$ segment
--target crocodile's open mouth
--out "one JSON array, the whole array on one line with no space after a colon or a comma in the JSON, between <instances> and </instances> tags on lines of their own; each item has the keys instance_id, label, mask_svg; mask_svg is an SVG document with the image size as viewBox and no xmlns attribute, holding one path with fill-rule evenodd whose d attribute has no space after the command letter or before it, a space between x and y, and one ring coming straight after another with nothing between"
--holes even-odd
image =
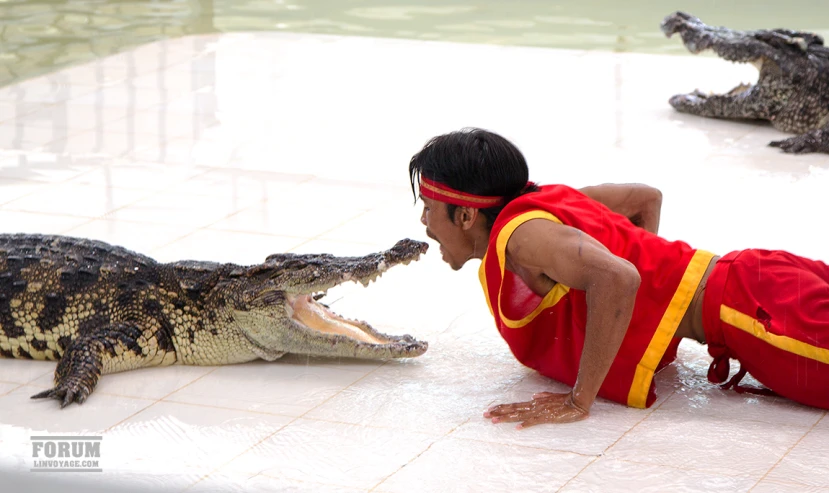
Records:
<instances>
[{"instance_id":1,"label":"crocodile's open mouth","mask_svg":"<svg viewBox=\"0 0 829 493\"><path fill-rule=\"evenodd\" d=\"M736 62L732 61L732 63L749 64L754 66L758 72L754 83L742 82L733 88L722 93L718 93L713 91L704 92L698 89L692 92L673 96L669 101L671 105L678 109L684 108L687 111L693 113L690 109L704 103L710 98L724 96L729 98L733 101L751 96L753 92L765 75L763 72L765 66L767 71L774 70L774 64L764 63L763 57L745 62ZM705 49L704 52L713 51L712 49Z\"/></svg>"},{"instance_id":2,"label":"crocodile's open mouth","mask_svg":"<svg viewBox=\"0 0 829 493\"><path fill-rule=\"evenodd\" d=\"M325 335L346 337L352 340L369 344L380 345L400 342L400 339L378 332L365 322L347 318L334 312L330 307L317 301L327 294L328 289L324 288L312 294L304 293L286 293L287 306L292 319L307 328ZM378 279L390 268L397 264L407 265L414 261L418 261L429 246L425 243L414 243L398 257L392 258L378 262L375 269L368 273L345 272L342 276L339 284L351 281L367 287Z\"/></svg>"},{"instance_id":3,"label":"crocodile's open mouth","mask_svg":"<svg viewBox=\"0 0 829 493\"><path fill-rule=\"evenodd\" d=\"M721 58L721 59L735 64L744 65L753 65L757 70L757 74L753 83L742 82L732 89L724 93L724 95L735 97L738 96L745 96L749 94L759 82L763 74L764 64L768 69L775 64L765 64L764 58L759 57L755 59L747 61L734 61ZM704 94L699 91L695 91L692 95L699 97L703 97L717 95L717 93L711 92ZM708 52L715 53L715 50L711 48L707 48L701 52Z\"/></svg>"},{"instance_id":4,"label":"crocodile's open mouth","mask_svg":"<svg viewBox=\"0 0 829 493\"><path fill-rule=\"evenodd\" d=\"M257 349L257 354L266 359L273 359L286 352L297 352L305 354L370 358L406 358L422 355L429 345L408 335L389 335L379 332L365 322L344 317L319 300L331 289L348 282L352 282L368 286L393 266L417 261L428 249L428 243L406 239L400 241L388 250L359 257L339 257L328 254L276 254L269 256L265 265L255 267L253 274L267 276L267 289L257 293L253 303L255 309L235 311L234 319ZM285 324L285 318L290 318L290 323Z\"/></svg>"},{"instance_id":5,"label":"crocodile's open mouth","mask_svg":"<svg viewBox=\"0 0 829 493\"><path fill-rule=\"evenodd\" d=\"M354 340L371 344L387 344L395 341L373 330L364 322L346 318L334 312L327 306L316 301L312 295L289 295L287 299L288 305L291 309L291 316L293 320L312 330L325 334L343 336Z\"/></svg>"}]
</instances>

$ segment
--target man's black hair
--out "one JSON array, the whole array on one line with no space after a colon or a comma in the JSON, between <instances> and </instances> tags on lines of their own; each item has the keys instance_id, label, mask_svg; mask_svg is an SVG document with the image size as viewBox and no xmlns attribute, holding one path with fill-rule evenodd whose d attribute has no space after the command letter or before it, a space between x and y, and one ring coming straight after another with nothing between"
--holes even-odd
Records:
<instances>
[{"instance_id":1,"label":"man's black hair","mask_svg":"<svg viewBox=\"0 0 829 493\"><path fill-rule=\"evenodd\" d=\"M410 159L409 171L413 194L417 197L416 185L421 175L429 179L446 185L456 190L476 195L505 197L504 205L480 210L491 227L497 216L508 202L525 193L539 190L536 185L528 185L529 171L525 158L518 148L504 137L489 131L477 128L466 128L432 138L423 148ZM447 211L452 222L457 206L447 203Z\"/></svg>"}]
</instances>

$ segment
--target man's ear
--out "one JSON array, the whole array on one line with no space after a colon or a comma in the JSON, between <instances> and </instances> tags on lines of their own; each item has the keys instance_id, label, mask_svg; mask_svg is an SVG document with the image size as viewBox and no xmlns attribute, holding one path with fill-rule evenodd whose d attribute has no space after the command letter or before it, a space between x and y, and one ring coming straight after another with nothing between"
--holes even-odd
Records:
<instances>
[{"instance_id":1,"label":"man's ear","mask_svg":"<svg viewBox=\"0 0 829 493\"><path fill-rule=\"evenodd\" d=\"M468 230L472 228L476 221L479 213L479 209L475 208L467 207L457 207L455 211L455 222L461 226L464 230Z\"/></svg>"}]
</instances>

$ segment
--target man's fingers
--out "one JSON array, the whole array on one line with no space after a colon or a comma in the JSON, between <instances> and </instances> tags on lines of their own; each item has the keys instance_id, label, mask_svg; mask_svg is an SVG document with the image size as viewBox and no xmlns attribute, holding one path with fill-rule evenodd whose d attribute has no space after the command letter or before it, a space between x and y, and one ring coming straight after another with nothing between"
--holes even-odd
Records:
<instances>
[{"instance_id":1,"label":"man's fingers","mask_svg":"<svg viewBox=\"0 0 829 493\"><path fill-rule=\"evenodd\" d=\"M484 417L495 417L520 411L526 411L532 409L532 402L520 402L520 403L496 405L490 408L484 413Z\"/></svg>"},{"instance_id":2,"label":"man's fingers","mask_svg":"<svg viewBox=\"0 0 829 493\"><path fill-rule=\"evenodd\" d=\"M491 417L511 413L518 411L528 411L535 408L539 403L536 401L546 399L555 399L560 400L563 402L567 395L556 394L548 392L539 392L532 396L533 401L522 402L510 404L503 404L490 407L484 414L485 417Z\"/></svg>"},{"instance_id":3,"label":"man's fingers","mask_svg":"<svg viewBox=\"0 0 829 493\"><path fill-rule=\"evenodd\" d=\"M558 409L552 412L543 413L539 413L527 419L522 423L518 425L517 429L521 429L543 423L554 423L561 424L577 422L587 418L589 414L579 409L567 407L565 408Z\"/></svg>"},{"instance_id":4,"label":"man's fingers","mask_svg":"<svg viewBox=\"0 0 829 493\"><path fill-rule=\"evenodd\" d=\"M548 422L543 418L537 416L535 417L529 418L523 421L516 426L516 429L519 430L523 429L543 423Z\"/></svg>"},{"instance_id":5,"label":"man's fingers","mask_svg":"<svg viewBox=\"0 0 829 493\"><path fill-rule=\"evenodd\" d=\"M493 423L510 422L522 421L535 416L534 412L526 410L522 410L507 414L501 415L493 417L492 421Z\"/></svg>"}]
</instances>

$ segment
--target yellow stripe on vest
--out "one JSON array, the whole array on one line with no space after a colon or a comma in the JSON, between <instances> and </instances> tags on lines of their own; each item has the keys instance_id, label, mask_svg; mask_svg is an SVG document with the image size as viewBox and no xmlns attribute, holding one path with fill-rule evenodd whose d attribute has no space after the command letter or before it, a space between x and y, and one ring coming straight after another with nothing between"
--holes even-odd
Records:
<instances>
[{"instance_id":1,"label":"yellow stripe on vest","mask_svg":"<svg viewBox=\"0 0 829 493\"><path fill-rule=\"evenodd\" d=\"M513 232L522 224L533 219L546 219L561 224L563 223L555 216L545 211L536 210L520 214L512 219L501 229L496 240L496 252L500 270L501 284L499 290L498 313L503 324L510 328L519 328L527 325L544 310L555 305L571 288L558 283L546 294L539 304L531 313L519 320L508 319L503 313L500 301L505 269L506 251L507 244ZM487 260L485 256L479 269L479 278L485 293L488 306L492 315L494 316L494 308L489 296L486 278L485 268Z\"/></svg>"},{"instance_id":2,"label":"yellow stripe on vest","mask_svg":"<svg viewBox=\"0 0 829 493\"><path fill-rule=\"evenodd\" d=\"M701 250L697 250L692 258L661 320L642 358L637 366L628 397L628 405L637 408L645 408L649 391L654 374L668 347L680 323L686 312L714 254Z\"/></svg>"}]
</instances>

